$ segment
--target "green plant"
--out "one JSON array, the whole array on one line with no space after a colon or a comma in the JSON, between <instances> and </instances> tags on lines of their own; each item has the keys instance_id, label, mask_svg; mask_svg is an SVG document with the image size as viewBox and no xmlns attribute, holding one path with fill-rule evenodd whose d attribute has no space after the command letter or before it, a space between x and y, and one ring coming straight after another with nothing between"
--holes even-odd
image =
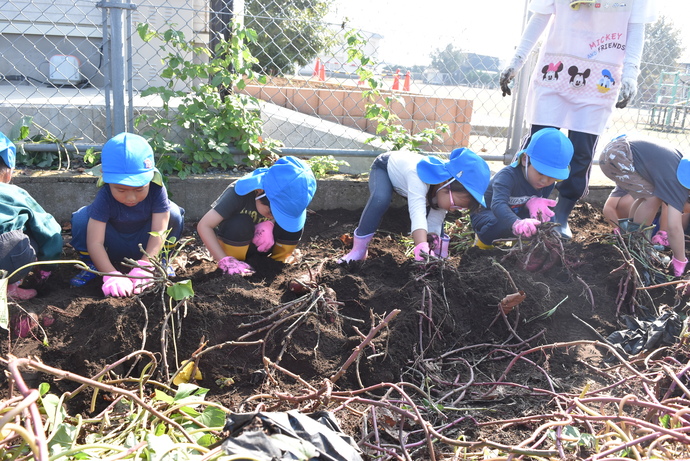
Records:
<instances>
[{"instance_id":1,"label":"green plant","mask_svg":"<svg viewBox=\"0 0 690 461\"><path fill-rule=\"evenodd\" d=\"M161 76L167 81L165 85L146 89L141 95L158 95L163 101L164 117L154 119L146 115L139 116L135 122L137 126L145 122L150 124L144 134L149 137L152 146L157 153L164 153L157 162L158 167L165 175L176 171L181 178L189 174L206 172L209 167L227 169L237 164L235 155L237 148L242 152L240 162L254 166L282 144L278 141L262 137L263 122L260 116L260 106L256 98L236 93L235 88L242 89L246 85L245 81L254 79L264 83L265 77L257 75L251 68L256 61L250 53L246 42L256 41L256 32L233 23L231 40L221 40L212 52L205 46L196 46L185 38L183 33L172 28L162 33L155 31L147 24L139 24L138 31L140 36L146 43L156 38L163 41L162 49L167 51ZM167 140L170 130L175 124L189 131L189 135L181 145L172 144ZM171 111L172 98L180 98L176 111ZM167 153L181 150L182 158ZM186 86L190 91L178 89Z\"/></svg>"},{"instance_id":2,"label":"green plant","mask_svg":"<svg viewBox=\"0 0 690 461\"><path fill-rule=\"evenodd\" d=\"M550 439L555 440L561 438L563 445L566 449L574 450L580 447L584 447L591 450L596 446L596 438L591 434L587 433L583 433L576 427L568 425L563 427L559 438L555 430L550 429L546 432Z\"/></svg>"},{"instance_id":3,"label":"green plant","mask_svg":"<svg viewBox=\"0 0 690 461\"><path fill-rule=\"evenodd\" d=\"M341 166L350 166L348 162L336 159L331 155L326 156L314 156L307 160L307 162L311 169L317 179L325 177L330 173L337 173Z\"/></svg>"},{"instance_id":4,"label":"green plant","mask_svg":"<svg viewBox=\"0 0 690 461\"><path fill-rule=\"evenodd\" d=\"M451 238L450 249L451 254L462 254L471 247L474 246L475 236L471 223L470 214L468 210L460 211L460 216L451 223L447 224L445 232Z\"/></svg>"},{"instance_id":5,"label":"green plant","mask_svg":"<svg viewBox=\"0 0 690 461\"><path fill-rule=\"evenodd\" d=\"M68 146L71 146L75 152L79 152L76 146L75 142L83 138L73 137L68 138L62 137L58 137L45 128L33 121L33 116L25 116L11 129L9 137L16 144L17 150L17 156L16 163L21 165L34 166L40 168L55 168L59 170L63 170L63 160L65 169L69 169L71 165L71 158ZM58 147L56 152L50 151L28 151L24 149L24 145L33 143L40 144L54 144ZM38 129L38 133L33 135L31 133L32 128Z\"/></svg>"},{"instance_id":6,"label":"green plant","mask_svg":"<svg viewBox=\"0 0 690 461\"><path fill-rule=\"evenodd\" d=\"M404 149L420 151L422 145L431 143L435 140L442 140L444 134L450 133L448 125L437 122L434 128L425 128L413 134L402 125L399 118L391 108L395 102L405 104L401 97L391 93L382 93L383 81L375 72L377 63L370 57L365 55L363 51L365 40L359 31L351 30L346 33L348 61L357 64L356 72L360 80L366 84L369 89L362 92L362 96L367 102L365 106L365 118L377 123L376 133L380 137L373 137L366 140L367 144L380 139L389 145L391 150L399 150ZM381 99L383 104L379 103Z\"/></svg>"}]
</instances>

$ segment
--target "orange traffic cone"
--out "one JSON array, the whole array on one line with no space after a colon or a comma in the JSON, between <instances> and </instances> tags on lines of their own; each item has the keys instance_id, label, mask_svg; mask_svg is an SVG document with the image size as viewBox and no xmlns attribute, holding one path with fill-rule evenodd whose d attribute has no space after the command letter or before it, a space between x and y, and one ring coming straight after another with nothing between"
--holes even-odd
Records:
<instances>
[{"instance_id":1,"label":"orange traffic cone","mask_svg":"<svg viewBox=\"0 0 690 461\"><path fill-rule=\"evenodd\" d=\"M400 82L400 69L397 69L392 87L393 90L399 90Z\"/></svg>"},{"instance_id":2,"label":"orange traffic cone","mask_svg":"<svg viewBox=\"0 0 690 461\"><path fill-rule=\"evenodd\" d=\"M319 80L321 81L325 81L325 66L322 62L320 66L319 76Z\"/></svg>"},{"instance_id":3,"label":"orange traffic cone","mask_svg":"<svg viewBox=\"0 0 690 461\"><path fill-rule=\"evenodd\" d=\"M313 77L317 77L319 76L320 66L321 66L319 57L318 59L317 57L313 73L312 74Z\"/></svg>"},{"instance_id":4,"label":"orange traffic cone","mask_svg":"<svg viewBox=\"0 0 690 461\"><path fill-rule=\"evenodd\" d=\"M411 72L408 70L406 73L404 82L403 87L403 91L409 92L410 90Z\"/></svg>"}]
</instances>

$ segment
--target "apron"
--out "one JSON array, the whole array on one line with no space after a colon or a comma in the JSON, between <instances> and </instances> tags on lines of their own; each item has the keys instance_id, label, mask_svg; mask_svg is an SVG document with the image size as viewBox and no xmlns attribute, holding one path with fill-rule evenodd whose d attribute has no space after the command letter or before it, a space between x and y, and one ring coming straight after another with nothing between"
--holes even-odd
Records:
<instances>
[{"instance_id":1,"label":"apron","mask_svg":"<svg viewBox=\"0 0 690 461\"><path fill-rule=\"evenodd\" d=\"M583 4L576 10L570 7L570 0L554 0L551 9L552 14L545 39L540 50L538 60L533 73L527 98L527 119L531 125L553 126L570 130L599 135L603 132L614 107L619 91L627 38L627 29L636 0L618 1L605 1L589 4ZM548 2L537 0L532 4L543 4Z\"/></svg>"}]
</instances>

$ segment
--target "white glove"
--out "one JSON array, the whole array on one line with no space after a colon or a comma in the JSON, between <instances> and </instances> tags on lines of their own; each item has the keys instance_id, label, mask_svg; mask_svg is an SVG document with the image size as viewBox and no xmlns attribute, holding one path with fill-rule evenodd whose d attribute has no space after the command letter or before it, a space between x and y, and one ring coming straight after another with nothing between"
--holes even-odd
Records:
<instances>
[{"instance_id":1,"label":"white glove","mask_svg":"<svg viewBox=\"0 0 690 461\"><path fill-rule=\"evenodd\" d=\"M621 88L619 93L618 100L615 106L617 108L625 108L629 102L633 99L637 92L637 83L635 79L627 77L623 77L621 84Z\"/></svg>"}]
</instances>

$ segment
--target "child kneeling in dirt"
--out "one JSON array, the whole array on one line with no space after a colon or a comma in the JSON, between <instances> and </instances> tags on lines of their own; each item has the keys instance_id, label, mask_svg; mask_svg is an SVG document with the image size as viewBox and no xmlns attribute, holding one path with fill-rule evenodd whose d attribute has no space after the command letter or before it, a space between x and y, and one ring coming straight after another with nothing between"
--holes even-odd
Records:
<instances>
[{"instance_id":1,"label":"child kneeling in dirt","mask_svg":"<svg viewBox=\"0 0 690 461\"><path fill-rule=\"evenodd\" d=\"M61 255L63 243L60 226L51 214L47 213L25 190L17 186L9 184L12 178L16 157L16 147L4 134L0 132L0 268L10 274L25 265L37 261L47 261L56 259ZM37 295L36 290L19 288L22 280L32 268L29 267L13 275L8 281L7 296L17 300L29 300ZM44 280L50 275L50 271L34 267L39 279Z\"/></svg>"},{"instance_id":2,"label":"child kneeling in dirt","mask_svg":"<svg viewBox=\"0 0 690 461\"><path fill-rule=\"evenodd\" d=\"M220 269L226 274L252 275L255 271L245 260L250 252L268 253L274 261L288 262L302 236L306 218L306 210L316 192L317 184L311 168L297 157L287 156L279 159L268 168L259 168L229 185L198 223L197 230L203 242Z\"/></svg>"},{"instance_id":3,"label":"child kneeling in dirt","mask_svg":"<svg viewBox=\"0 0 690 461\"><path fill-rule=\"evenodd\" d=\"M635 200L630 209L629 220L623 225L629 230L646 226L652 223L661 205L666 203L667 242L673 253L671 267L675 276L679 277L683 275L688 261L685 254L685 241L682 217L684 206L688 200L690 185L690 161L679 150L658 141L638 138L631 138L626 135L621 135L607 144L601 152L599 162L602 172L622 189L628 192Z\"/></svg>"},{"instance_id":4,"label":"child kneeling in dirt","mask_svg":"<svg viewBox=\"0 0 690 461\"><path fill-rule=\"evenodd\" d=\"M391 203L393 191L407 198L411 225L411 234L414 241L414 259L420 261L424 260L426 255L432 254L437 257L444 258L448 256L449 237L443 233L443 226L446 215L449 211L465 209L473 210L485 202L483 196L490 179L490 169L485 161L469 149L461 148L453 151L447 161L438 158L407 151L394 151L381 154L376 158L371 167L369 179L370 195L354 234L353 248L348 254L339 259L339 263L365 260L368 254L367 249L384 215Z\"/></svg>"},{"instance_id":5,"label":"child kneeling in dirt","mask_svg":"<svg viewBox=\"0 0 690 461\"><path fill-rule=\"evenodd\" d=\"M483 249L490 249L494 240L516 236L521 237L530 237L534 235L541 224L552 220L554 213L551 209L557 202L548 198L552 192L556 182L569 177L569 165L573 155L573 146L570 140L557 128L545 128L535 133L526 149L517 153L513 162L494 175L484 197L487 205L471 215L471 223L476 235L475 245Z\"/></svg>"},{"instance_id":6,"label":"child kneeling in dirt","mask_svg":"<svg viewBox=\"0 0 690 461\"><path fill-rule=\"evenodd\" d=\"M142 268L152 266L148 256L158 256L164 245L163 237L169 229L168 239L178 241L183 231L184 210L169 199L160 173L154 165L153 150L143 137L130 133L121 133L112 138L104 145L101 157L102 175L98 182L100 188L94 201L89 205L81 208L72 215L72 237L71 244L91 270L107 273L103 278L102 290L105 296L124 297L139 293L151 282L152 272ZM71 286L82 286L98 276L92 272L84 270L71 279ZM114 265L122 263L125 258L136 260L139 267L133 267L125 277ZM171 277L175 274L168 261L161 261ZM145 249L146 254L142 254L139 244Z\"/></svg>"}]
</instances>

